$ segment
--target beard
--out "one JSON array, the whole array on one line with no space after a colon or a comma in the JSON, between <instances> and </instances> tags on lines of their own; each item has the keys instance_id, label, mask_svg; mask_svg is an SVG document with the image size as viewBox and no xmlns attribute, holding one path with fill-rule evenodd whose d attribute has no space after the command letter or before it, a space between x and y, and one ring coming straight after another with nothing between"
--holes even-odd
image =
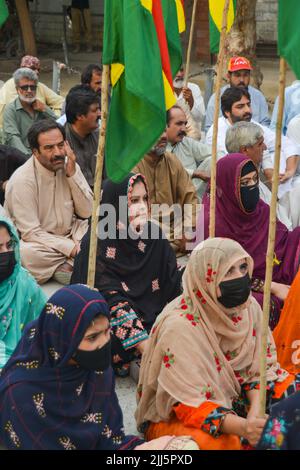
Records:
<instances>
[{"instance_id":1,"label":"beard","mask_svg":"<svg viewBox=\"0 0 300 470\"><path fill-rule=\"evenodd\" d=\"M230 117L233 124L239 122L250 122L252 118L252 114L251 113L247 113L242 116L238 116L231 114Z\"/></svg>"},{"instance_id":2,"label":"beard","mask_svg":"<svg viewBox=\"0 0 300 470\"><path fill-rule=\"evenodd\" d=\"M19 99L22 101L28 104L30 104L34 103L35 99L36 101L36 96L29 98L31 97L23 97L23 96Z\"/></svg>"},{"instance_id":3,"label":"beard","mask_svg":"<svg viewBox=\"0 0 300 470\"><path fill-rule=\"evenodd\" d=\"M184 82L185 81L181 78L176 79L176 77L173 81L173 87L177 89L179 89L183 88Z\"/></svg>"}]
</instances>

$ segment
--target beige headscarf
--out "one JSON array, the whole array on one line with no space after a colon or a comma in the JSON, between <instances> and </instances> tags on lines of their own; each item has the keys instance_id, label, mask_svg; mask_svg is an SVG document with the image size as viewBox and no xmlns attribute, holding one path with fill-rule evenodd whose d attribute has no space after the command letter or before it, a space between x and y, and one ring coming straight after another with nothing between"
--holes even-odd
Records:
<instances>
[{"instance_id":1,"label":"beige headscarf","mask_svg":"<svg viewBox=\"0 0 300 470\"><path fill-rule=\"evenodd\" d=\"M183 295L173 300L158 317L152 329L149 344L142 360L138 390L138 407L135 415L138 426L147 421L158 422L162 420L166 421L170 418L174 404L181 403L189 406L198 407L207 400L227 408L232 408L232 401L241 394L241 385L259 380L260 328L261 307L251 295L246 303L236 308L226 309L217 299L217 287L233 264L241 259L246 258L249 268L250 278L253 270L253 260L237 242L222 238L215 238L204 241L195 248L187 265L183 278ZM283 381L289 374L282 370L278 364L275 345L271 332L269 330L267 381Z\"/></svg>"}]
</instances>

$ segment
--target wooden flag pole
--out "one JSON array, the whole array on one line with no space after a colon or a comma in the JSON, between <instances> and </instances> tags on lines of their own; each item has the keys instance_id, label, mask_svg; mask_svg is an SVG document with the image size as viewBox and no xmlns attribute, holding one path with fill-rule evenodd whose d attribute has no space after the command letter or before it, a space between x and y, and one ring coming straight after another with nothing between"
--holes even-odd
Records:
<instances>
[{"instance_id":1,"label":"wooden flag pole","mask_svg":"<svg viewBox=\"0 0 300 470\"><path fill-rule=\"evenodd\" d=\"M101 102L101 127L97 153L97 159L94 184L94 191L93 208L91 224L89 258L87 283L89 287L94 287L95 279L96 265L97 241L98 208L100 204L101 189L105 146L107 117L108 111L108 91L109 83L110 65L104 65L103 68L102 79Z\"/></svg>"},{"instance_id":2,"label":"wooden flag pole","mask_svg":"<svg viewBox=\"0 0 300 470\"><path fill-rule=\"evenodd\" d=\"M229 5L230 0L225 0L222 23L222 28L220 38L219 51L217 63L217 72L215 96L215 103L213 127L212 152L210 187L210 210L209 233L209 237L215 237L215 219L216 197L216 174L217 152L218 121L219 117L220 101L222 79L225 50L225 40L227 29Z\"/></svg>"},{"instance_id":3,"label":"wooden flag pole","mask_svg":"<svg viewBox=\"0 0 300 470\"><path fill-rule=\"evenodd\" d=\"M261 341L260 364L260 417L264 417L266 410L266 388L267 384L266 375L268 334L271 287L274 256L274 252L276 232L276 215L277 197L279 181L279 175L281 147L282 124L285 93L286 75L286 61L281 57L280 62L279 100L276 129L276 137L275 158L272 185L272 196L270 209L269 232L267 253L266 262L266 271L264 291L263 314L261 324Z\"/></svg>"},{"instance_id":4,"label":"wooden flag pole","mask_svg":"<svg viewBox=\"0 0 300 470\"><path fill-rule=\"evenodd\" d=\"M194 0L192 15L190 31L189 40L188 46L186 63L185 70L184 83L184 87L186 87L188 82L189 71L190 67L190 62L192 45L194 30L197 2L199 0Z\"/></svg>"}]
</instances>

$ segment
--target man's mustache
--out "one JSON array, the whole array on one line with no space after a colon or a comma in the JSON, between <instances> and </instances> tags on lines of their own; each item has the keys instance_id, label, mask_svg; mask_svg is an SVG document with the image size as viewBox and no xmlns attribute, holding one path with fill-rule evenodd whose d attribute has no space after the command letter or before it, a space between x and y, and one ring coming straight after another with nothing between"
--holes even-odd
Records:
<instances>
[{"instance_id":1,"label":"man's mustache","mask_svg":"<svg viewBox=\"0 0 300 470\"><path fill-rule=\"evenodd\" d=\"M59 156L55 156L54 158L53 156L52 162L62 161L63 162L65 161L65 157Z\"/></svg>"},{"instance_id":2,"label":"man's mustache","mask_svg":"<svg viewBox=\"0 0 300 470\"><path fill-rule=\"evenodd\" d=\"M184 138L186 136L186 132L184 131L180 131L178 134L179 137L183 136Z\"/></svg>"}]
</instances>

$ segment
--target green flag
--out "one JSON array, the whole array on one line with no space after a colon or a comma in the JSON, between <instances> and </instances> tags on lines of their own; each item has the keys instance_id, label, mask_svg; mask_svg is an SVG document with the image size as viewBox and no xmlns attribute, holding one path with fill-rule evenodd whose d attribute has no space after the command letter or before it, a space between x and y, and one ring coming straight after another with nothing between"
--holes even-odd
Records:
<instances>
[{"instance_id":1,"label":"green flag","mask_svg":"<svg viewBox=\"0 0 300 470\"><path fill-rule=\"evenodd\" d=\"M106 145L105 149L106 169L109 178L116 182L121 182L158 139L166 127L166 110L161 58L152 11L152 1L146 0L105 0L103 64L111 64L111 77L113 87L107 126Z\"/></svg>"},{"instance_id":2,"label":"green flag","mask_svg":"<svg viewBox=\"0 0 300 470\"><path fill-rule=\"evenodd\" d=\"M9 11L8 13L8 8L5 0L0 0L0 28L3 25L8 17Z\"/></svg>"},{"instance_id":3,"label":"green flag","mask_svg":"<svg viewBox=\"0 0 300 470\"><path fill-rule=\"evenodd\" d=\"M299 53L300 41L300 4L298 0L278 0L278 45L279 55L285 59L294 72L298 79L300 79L300 57Z\"/></svg>"},{"instance_id":4,"label":"green flag","mask_svg":"<svg viewBox=\"0 0 300 470\"><path fill-rule=\"evenodd\" d=\"M223 13L225 2L225 0L209 0L209 21L210 43L210 52L213 54L218 54L219 50L220 35L222 27ZM236 8L236 4L237 0L230 0L228 15L227 20L227 32L229 32L233 24L235 16Z\"/></svg>"}]
</instances>

